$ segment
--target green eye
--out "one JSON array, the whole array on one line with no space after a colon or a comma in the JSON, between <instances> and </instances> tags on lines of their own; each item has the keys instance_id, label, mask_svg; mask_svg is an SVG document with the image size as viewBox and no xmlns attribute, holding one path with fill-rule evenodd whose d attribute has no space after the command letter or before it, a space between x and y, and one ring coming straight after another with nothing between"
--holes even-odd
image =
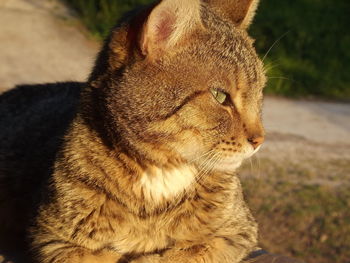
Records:
<instances>
[{"instance_id":1,"label":"green eye","mask_svg":"<svg viewBox=\"0 0 350 263\"><path fill-rule=\"evenodd\" d=\"M214 88L210 88L210 91L216 100L221 104L223 104L225 101L227 97L227 96L228 95L223 92Z\"/></svg>"}]
</instances>

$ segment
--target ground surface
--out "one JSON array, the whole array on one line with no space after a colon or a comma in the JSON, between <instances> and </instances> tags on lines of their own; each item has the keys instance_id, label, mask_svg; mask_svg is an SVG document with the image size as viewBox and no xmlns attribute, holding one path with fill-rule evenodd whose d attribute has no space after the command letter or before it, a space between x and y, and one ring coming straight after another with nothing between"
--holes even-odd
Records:
<instances>
[{"instance_id":1,"label":"ground surface","mask_svg":"<svg viewBox=\"0 0 350 263\"><path fill-rule=\"evenodd\" d=\"M292 182L337 186L349 183L350 169L350 104L313 101L300 101L270 97L266 97L264 108L264 121L267 133L267 140L258 155L244 165L241 176L260 178L262 181L266 176L270 176L271 169L280 169L276 180L288 180ZM79 23L66 8L54 1L46 0L0 0L0 92L9 89L16 84L61 81L85 81L88 75L99 47L99 43L92 41Z\"/></svg>"},{"instance_id":2,"label":"ground surface","mask_svg":"<svg viewBox=\"0 0 350 263\"><path fill-rule=\"evenodd\" d=\"M96 42L87 39L86 35L75 19L70 15L69 11L55 1L47 0L0 0L0 91L11 87L15 84L28 83L38 83L68 80L85 80L93 63L98 46Z\"/></svg>"}]
</instances>

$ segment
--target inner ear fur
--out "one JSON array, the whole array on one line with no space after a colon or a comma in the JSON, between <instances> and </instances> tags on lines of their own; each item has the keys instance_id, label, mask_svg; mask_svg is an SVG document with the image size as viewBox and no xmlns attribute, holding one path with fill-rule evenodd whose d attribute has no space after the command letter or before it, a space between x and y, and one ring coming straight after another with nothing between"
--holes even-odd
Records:
<instances>
[{"instance_id":1,"label":"inner ear fur","mask_svg":"<svg viewBox=\"0 0 350 263\"><path fill-rule=\"evenodd\" d=\"M158 57L170 52L190 33L201 24L200 14L201 10L201 4L200 0L162 0L151 12L144 26L140 46L143 53L147 56L154 57Z\"/></svg>"},{"instance_id":2,"label":"inner ear fur","mask_svg":"<svg viewBox=\"0 0 350 263\"><path fill-rule=\"evenodd\" d=\"M238 27L243 29L247 29L252 22L256 12L259 2L259 0L204 0L217 14L226 19L231 21Z\"/></svg>"},{"instance_id":3,"label":"inner ear fur","mask_svg":"<svg viewBox=\"0 0 350 263\"><path fill-rule=\"evenodd\" d=\"M106 72L116 71L123 68L128 62L138 58L142 58L146 56L152 59L157 59L166 53L170 54L181 40L201 24L200 15L201 4L200 0L162 0L152 4L135 14L129 19L112 30L96 60L95 67L89 79L92 86L97 87L99 82L103 79Z\"/></svg>"}]
</instances>

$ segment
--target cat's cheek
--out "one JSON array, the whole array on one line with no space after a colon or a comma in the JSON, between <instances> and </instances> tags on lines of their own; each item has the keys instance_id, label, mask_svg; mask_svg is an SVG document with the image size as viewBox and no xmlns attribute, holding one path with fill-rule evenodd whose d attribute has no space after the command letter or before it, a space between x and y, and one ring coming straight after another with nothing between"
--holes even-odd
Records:
<instances>
[{"instance_id":1,"label":"cat's cheek","mask_svg":"<svg viewBox=\"0 0 350 263\"><path fill-rule=\"evenodd\" d=\"M194 159L198 159L198 156L201 156L210 150L211 149L207 146L206 146L202 139L202 135L190 134L183 139L182 139L180 143L175 144L171 144L170 147L171 149L176 150L177 155L178 154L184 159L190 162Z\"/></svg>"}]
</instances>

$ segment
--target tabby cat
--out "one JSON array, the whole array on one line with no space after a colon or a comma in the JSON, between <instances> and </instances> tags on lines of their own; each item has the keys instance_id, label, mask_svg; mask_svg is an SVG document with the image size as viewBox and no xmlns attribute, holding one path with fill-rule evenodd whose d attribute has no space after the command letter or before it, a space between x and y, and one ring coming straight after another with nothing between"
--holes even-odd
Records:
<instances>
[{"instance_id":1,"label":"tabby cat","mask_svg":"<svg viewBox=\"0 0 350 263\"><path fill-rule=\"evenodd\" d=\"M243 199L241 187L235 172L243 160L253 155L264 141L264 132L261 122L262 91L265 81L263 66L253 47L253 41L247 34L246 29L250 25L259 0L163 0L138 12L113 29L97 59L95 67L87 83L75 83L50 86L50 95L36 96L33 101L22 99L27 108L7 110L6 135L1 137L0 184L9 178L10 170L26 174L24 187L14 179L11 192L1 195L0 203L9 195L15 196L22 191L38 207L29 228L32 252L36 262L49 263L200 263L239 263L257 246L257 226ZM27 207L23 205L13 210L2 211L2 215L9 215L6 222L23 217ZM39 88L22 87L21 94L41 93ZM45 193L36 196L25 190L30 184L37 193ZM8 160L15 157L24 164L12 164ZM2 102L11 100L10 94L3 94ZM24 125L23 118L30 124Z\"/></svg>"}]
</instances>

